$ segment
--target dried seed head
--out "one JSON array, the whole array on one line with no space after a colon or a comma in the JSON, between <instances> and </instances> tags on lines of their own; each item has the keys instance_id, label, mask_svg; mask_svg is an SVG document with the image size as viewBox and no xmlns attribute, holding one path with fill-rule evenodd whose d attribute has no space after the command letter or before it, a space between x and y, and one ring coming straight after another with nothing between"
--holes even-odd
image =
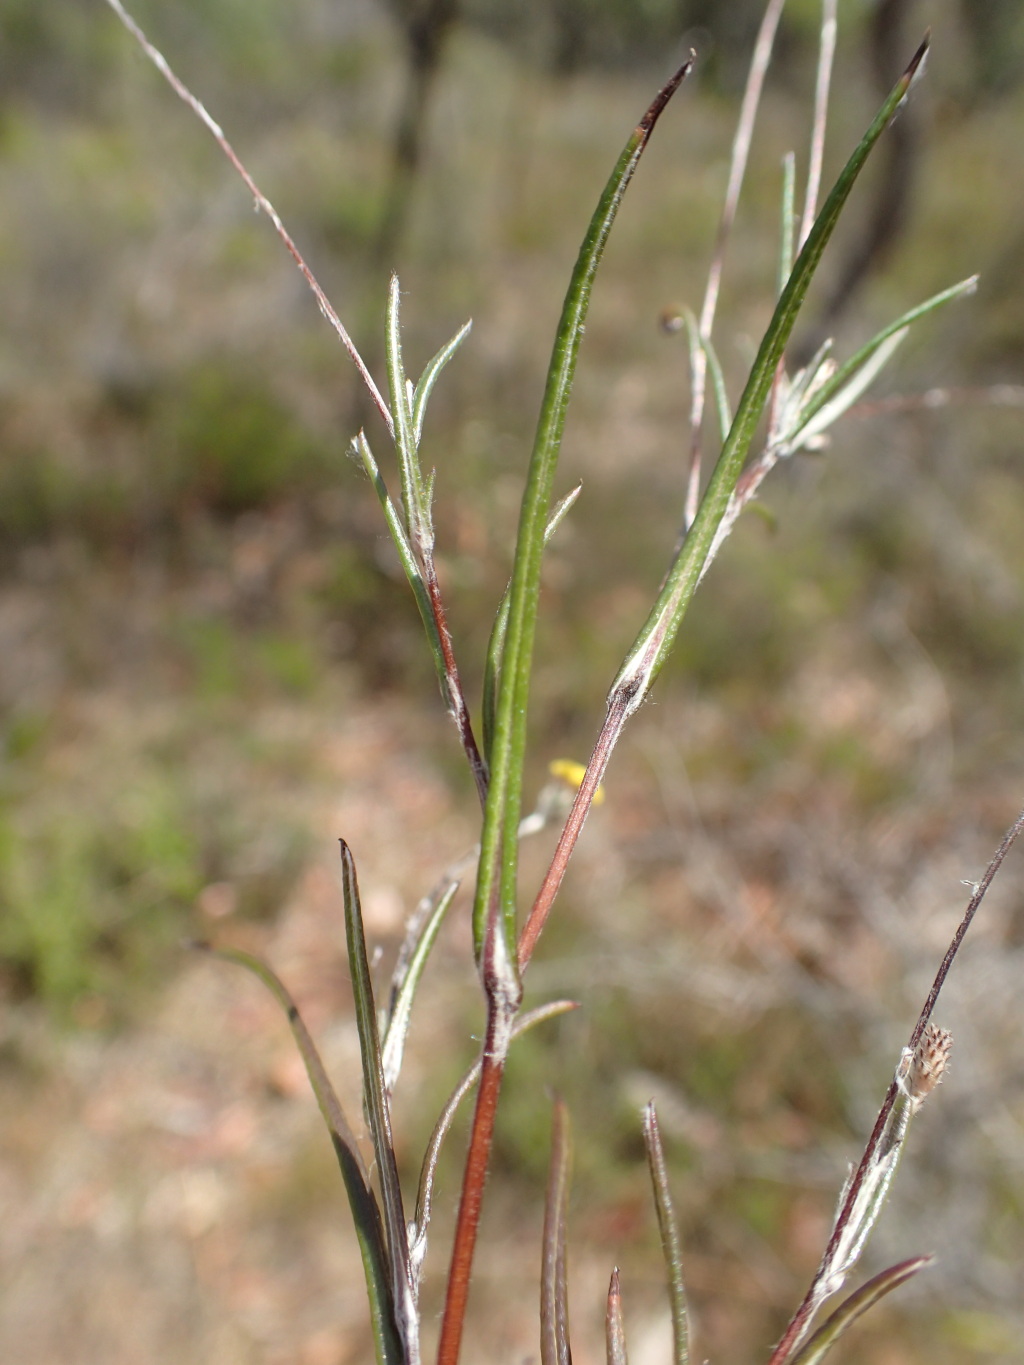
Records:
<instances>
[{"instance_id":1,"label":"dried seed head","mask_svg":"<svg viewBox=\"0 0 1024 1365\"><path fill-rule=\"evenodd\" d=\"M927 1097L941 1081L946 1071L952 1046L952 1036L950 1032L930 1022L925 1028L914 1050L905 1049L898 1071L898 1084L911 1101L915 1113Z\"/></svg>"}]
</instances>

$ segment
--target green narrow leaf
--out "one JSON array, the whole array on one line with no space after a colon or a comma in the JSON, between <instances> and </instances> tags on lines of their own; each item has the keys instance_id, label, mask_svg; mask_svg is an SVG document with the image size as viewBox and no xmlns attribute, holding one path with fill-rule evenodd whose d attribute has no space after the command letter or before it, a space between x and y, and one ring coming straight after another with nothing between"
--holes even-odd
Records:
<instances>
[{"instance_id":1,"label":"green narrow leaf","mask_svg":"<svg viewBox=\"0 0 1024 1365\"><path fill-rule=\"evenodd\" d=\"M541 1286L541 1365L572 1365L569 1338L567 1277L567 1215L572 1153L571 1135L568 1111L563 1099L556 1095L554 1103L551 1158L545 1205Z\"/></svg>"},{"instance_id":2,"label":"green narrow leaf","mask_svg":"<svg viewBox=\"0 0 1024 1365\"><path fill-rule=\"evenodd\" d=\"M374 999L366 949L355 864L347 844L341 839L342 883L348 953L361 1055L365 1108L379 1176L390 1263L396 1320L406 1354L407 1365L415 1365L419 1358L417 1317L410 1273L407 1231L391 1128L389 1105L385 1084Z\"/></svg>"},{"instance_id":3,"label":"green narrow leaf","mask_svg":"<svg viewBox=\"0 0 1024 1365\"><path fill-rule=\"evenodd\" d=\"M474 914L474 937L477 954L481 953L496 893L504 936L504 956L509 964L516 962L515 925L518 830L533 644L539 593L541 558L551 493L582 334L594 278L620 204L658 117L691 66L688 61L657 96L627 143L602 194L578 256L563 305L552 354L522 503L510 592L508 626L501 666L491 752L491 779L486 806Z\"/></svg>"},{"instance_id":4,"label":"green narrow leaf","mask_svg":"<svg viewBox=\"0 0 1024 1365\"><path fill-rule=\"evenodd\" d=\"M338 1160L352 1213L366 1280L377 1365L402 1365L404 1358L396 1328L389 1265L379 1207L370 1187L368 1174L353 1133L315 1045L288 990L269 966L247 953L230 949L215 949L200 943L201 948L250 972L260 980L280 1004L288 1020Z\"/></svg>"},{"instance_id":5,"label":"green narrow leaf","mask_svg":"<svg viewBox=\"0 0 1024 1365\"><path fill-rule=\"evenodd\" d=\"M895 1265L872 1278L840 1305L797 1353L789 1358L787 1365L819 1365L829 1351L856 1320L884 1296L907 1281L923 1269L934 1263L932 1256L920 1256Z\"/></svg>"},{"instance_id":6,"label":"green narrow leaf","mask_svg":"<svg viewBox=\"0 0 1024 1365\"><path fill-rule=\"evenodd\" d=\"M412 427L415 444L418 448L421 441L425 410L435 384L442 371L469 334L473 324L470 320L438 351L425 368L415 388L412 400Z\"/></svg>"},{"instance_id":7,"label":"green narrow leaf","mask_svg":"<svg viewBox=\"0 0 1024 1365\"><path fill-rule=\"evenodd\" d=\"M607 1298L606 1315L606 1357L607 1365L628 1365L628 1360L622 1311L619 1271L617 1267L612 1270Z\"/></svg>"},{"instance_id":8,"label":"green narrow leaf","mask_svg":"<svg viewBox=\"0 0 1024 1365\"><path fill-rule=\"evenodd\" d=\"M760 346L732 424L694 522L672 566L653 609L613 683L611 695L618 699L627 717L641 705L672 648L680 624L699 581L717 529L746 460L779 364L809 287L847 199L869 155L907 93L927 51L927 38L884 103L844 168L820 212L794 266Z\"/></svg>"},{"instance_id":9,"label":"green narrow leaf","mask_svg":"<svg viewBox=\"0 0 1024 1365\"><path fill-rule=\"evenodd\" d=\"M509 586L502 597L488 643L482 694L482 734L484 758L489 762L494 729L496 697L501 674L501 666L509 614ZM575 488L558 503L553 511L546 527L544 541L546 545L582 491L582 484L577 484Z\"/></svg>"},{"instance_id":10,"label":"green narrow leaf","mask_svg":"<svg viewBox=\"0 0 1024 1365\"><path fill-rule=\"evenodd\" d=\"M842 365L831 378L814 396L802 413L802 426L795 432L794 440L822 430L851 405L867 385L867 380L855 391L849 401L834 411L827 422L814 423L813 419L828 405L832 404L850 384L852 379L865 369L885 343L899 336L901 341L907 329L916 321L952 301L974 292L977 288L978 276L974 275L938 293L908 311L884 328ZM870 378L874 377L875 371L870 371Z\"/></svg>"},{"instance_id":11,"label":"green narrow leaf","mask_svg":"<svg viewBox=\"0 0 1024 1365\"><path fill-rule=\"evenodd\" d=\"M663 1254L666 1264L673 1331L673 1365L689 1365L689 1321L682 1267L680 1242L655 1107L652 1101L643 1111L643 1129L658 1219Z\"/></svg>"}]
</instances>

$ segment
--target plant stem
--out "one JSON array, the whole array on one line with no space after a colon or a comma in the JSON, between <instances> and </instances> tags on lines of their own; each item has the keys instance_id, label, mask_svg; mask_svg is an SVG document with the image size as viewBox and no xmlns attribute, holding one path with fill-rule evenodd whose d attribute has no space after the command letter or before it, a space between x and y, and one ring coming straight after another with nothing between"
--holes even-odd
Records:
<instances>
[{"instance_id":1,"label":"plant stem","mask_svg":"<svg viewBox=\"0 0 1024 1365\"><path fill-rule=\"evenodd\" d=\"M493 1140L494 1128L514 1010L496 994L488 999L488 1016L479 1082L451 1258L437 1359L438 1365L457 1365L461 1344L484 1188Z\"/></svg>"}]
</instances>

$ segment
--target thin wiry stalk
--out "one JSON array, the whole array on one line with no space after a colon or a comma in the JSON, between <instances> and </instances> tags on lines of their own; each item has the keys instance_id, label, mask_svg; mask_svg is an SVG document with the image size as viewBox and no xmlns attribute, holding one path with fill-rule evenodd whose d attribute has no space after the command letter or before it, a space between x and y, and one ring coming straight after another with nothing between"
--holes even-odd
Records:
<instances>
[{"instance_id":1,"label":"thin wiry stalk","mask_svg":"<svg viewBox=\"0 0 1024 1365\"><path fill-rule=\"evenodd\" d=\"M352 339L269 199L261 191L219 126L202 103L176 74L160 51L154 46L134 19L128 14L119 0L107 0L108 4L148 58L183 102L190 107L211 134L252 195L257 207L266 214L309 286L323 315L339 336L390 433L394 435L394 425L391 413Z\"/></svg>"},{"instance_id":2,"label":"thin wiry stalk","mask_svg":"<svg viewBox=\"0 0 1024 1365\"><path fill-rule=\"evenodd\" d=\"M794 1314L770 1358L769 1365L787 1365L809 1329L814 1315L824 1296L821 1292L822 1284L834 1270L840 1249L857 1212L862 1190L870 1172L877 1167L880 1155L890 1133L890 1116L902 1092L898 1068L883 1102L860 1162L848 1181L823 1258L804 1299ZM1005 835L973 892L961 921L942 961L904 1052L913 1055L929 1022L941 990L972 921L1008 852L1024 828L1024 810Z\"/></svg>"},{"instance_id":3,"label":"thin wiry stalk","mask_svg":"<svg viewBox=\"0 0 1024 1365\"><path fill-rule=\"evenodd\" d=\"M568 1110L561 1096L555 1095L550 1166L545 1203L541 1284L540 1330L541 1365L571 1365L568 1316L567 1265L567 1217L572 1149Z\"/></svg>"},{"instance_id":4,"label":"thin wiry stalk","mask_svg":"<svg viewBox=\"0 0 1024 1365\"><path fill-rule=\"evenodd\" d=\"M837 37L837 0L822 0L822 16L814 108L805 198L797 247L799 251L810 233L817 211L817 201L820 188L823 163L829 92Z\"/></svg>"},{"instance_id":5,"label":"thin wiry stalk","mask_svg":"<svg viewBox=\"0 0 1024 1365\"><path fill-rule=\"evenodd\" d=\"M760 100L778 26L785 0L769 0L756 40L733 144L725 199L710 263L699 323L700 335L707 340L711 337L720 289L725 254L735 217L747 163ZM701 473L701 441L706 393L707 358L703 350L699 348L691 352L690 466L684 511L684 529L689 529L696 515L700 497Z\"/></svg>"},{"instance_id":6,"label":"thin wiry stalk","mask_svg":"<svg viewBox=\"0 0 1024 1365\"><path fill-rule=\"evenodd\" d=\"M621 698L610 701L603 726L557 843L556 848L521 933L517 950L520 973L525 971L545 925L578 839L602 781L610 758L628 718L627 701Z\"/></svg>"}]
</instances>

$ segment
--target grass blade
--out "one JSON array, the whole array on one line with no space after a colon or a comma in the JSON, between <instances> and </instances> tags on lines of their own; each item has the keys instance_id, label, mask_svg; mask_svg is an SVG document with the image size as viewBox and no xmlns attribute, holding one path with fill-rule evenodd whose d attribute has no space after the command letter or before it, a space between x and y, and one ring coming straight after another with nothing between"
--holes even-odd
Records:
<instances>
[{"instance_id":1,"label":"grass blade","mask_svg":"<svg viewBox=\"0 0 1024 1365\"><path fill-rule=\"evenodd\" d=\"M551 1158L545 1204L541 1285L541 1365L572 1365L569 1340L567 1276L567 1217L572 1151L570 1123L567 1106L561 1096L556 1096L554 1104Z\"/></svg>"},{"instance_id":2,"label":"grass blade","mask_svg":"<svg viewBox=\"0 0 1024 1365\"><path fill-rule=\"evenodd\" d=\"M488 643L483 686L482 723L482 734L485 760L489 761L493 738L496 702L509 615L509 585L502 597ZM544 545L548 543L559 525L576 501L582 489L582 484L577 484L573 490L556 504L545 529Z\"/></svg>"},{"instance_id":3,"label":"grass blade","mask_svg":"<svg viewBox=\"0 0 1024 1365\"><path fill-rule=\"evenodd\" d=\"M395 1306L395 1316L405 1352L406 1365L419 1365L418 1322L409 1266L407 1232L394 1148L372 987L368 963L354 859L343 839L340 844L347 944L362 1062L365 1108L379 1176Z\"/></svg>"},{"instance_id":4,"label":"grass blade","mask_svg":"<svg viewBox=\"0 0 1024 1365\"><path fill-rule=\"evenodd\" d=\"M891 1291L903 1284L923 1269L935 1263L932 1256L920 1256L897 1264L880 1273L867 1282L834 1311L797 1354L789 1358L788 1365L818 1365L855 1320Z\"/></svg>"},{"instance_id":5,"label":"grass blade","mask_svg":"<svg viewBox=\"0 0 1024 1365\"><path fill-rule=\"evenodd\" d=\"M673 1334L673 1365L689 1365L689 1320L682 1269L680 1241L671 1195L658 1122L654 1104L650 1102L643 1111L643 1130L657 1212L662 1248L667 1270Z\"/></svg>"},{"instance_id":6,"label":"grass blade","mask_svg":"<svg viewBox=\"0 0 1024 1365\"><path fill-rule=\"evenodd\" d=\"M606 1313L606 1357L607 1365L628 1365L628 1360L622 1311L619 1271L617 1267L612 1270L607 1298Z\"/></svg>"},{"instance_id":7,"label":"grass blade","mask_svg":"<svg viewBox=\"0 0 1024 1365\"><path fill-rule=\"evenodd\" d=\"M474 936L477 953L481 953L496 891L503 925L506 962L515 963L515 898L517 863L517 842L532 654L539 594L541 559L552 489L580 343L596 272L623 196L659 116L690 69L692 58L677 72L652 103L628 141L604 189L582 244L566 295L552 353L521 510L509 599L509 615L494 722L491 781L486 807L474 915Z\"/></svg>"},{"instance_id":8,"label":"grass blade","mask_svg":"<svg viewBox=\"0 0 1024 1365\"><path fill-rule=\"evenodd\" d=\"M224 960L240 966L258 978L278 1001L287 1017L338 1160L352 1213L365 1276L378 1365L400 1365L404 1358L395 1324L390 1267L378 1205L369 1183L369 1176L351 1128L310 1034L288 990L269 966L247 953L231 949L215 949L200 943L201 948Z\"/></svg>"},{"instance_id":9,"label":"grass blade","mask_svg":"<svg viewBox=\"0 0 1024 1365\"><path fill-rule=\"evenodd\" d=\"M714 538L749 452L782 356L809 287L847 199L874 146L902 102L925 57L928 44L927 38L884 103L844 168L818 216L794 266L760 346L729 433L693 523L654 606L613 685L611 696L625 703L626 715L632 714L643 701L672 648L680 624L705 567Z\"/></svg>"}]
</instances>

